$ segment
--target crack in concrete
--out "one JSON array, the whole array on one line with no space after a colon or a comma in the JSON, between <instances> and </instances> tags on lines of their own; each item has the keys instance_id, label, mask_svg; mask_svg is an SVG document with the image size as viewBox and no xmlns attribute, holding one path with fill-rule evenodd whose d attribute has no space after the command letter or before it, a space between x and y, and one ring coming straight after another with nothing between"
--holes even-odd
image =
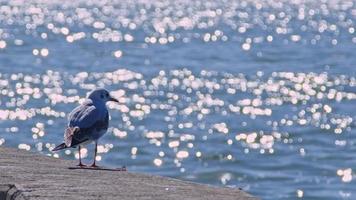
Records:
<instances>
[{"instance_id":1,"label":"crack in concrete","mask_svg":"<svg viewBox=\"0 0 356 200\"><path fill-rule=\"evenodd\" d=\"M0 184L0 200L26 200L26 198L22 195L21 190L18 189L15 184Z\"/></svg>"}]
</instances>

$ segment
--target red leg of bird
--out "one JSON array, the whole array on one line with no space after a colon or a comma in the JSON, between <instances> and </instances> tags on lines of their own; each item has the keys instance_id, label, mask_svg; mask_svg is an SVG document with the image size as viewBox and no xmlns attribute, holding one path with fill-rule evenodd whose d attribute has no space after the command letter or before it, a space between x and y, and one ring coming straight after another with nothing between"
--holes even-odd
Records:
<instances>
[{"instance_id":1,"label":"red leg of bird","mask_svg":"<svg viewBox=\"0 0 356 200\"><path fill-rule=\"evenodd\" d=\"M81 149L80 145L78 145L79 157L79 164L76 166L83 167L87 165L82 164L81 159Z\"/></svg>"},{"instance_id":2,"label":"red leg of bird","mask_svg":"<svg viewBox=\"0 0 356 200\"><path fill-rule=\"evenodd\" d=\"M92 163L91 167L98 167L96 164L97 148L97 141L95 141L95 149L94 156L93 165Z\"/></svg>"}]
</instances>

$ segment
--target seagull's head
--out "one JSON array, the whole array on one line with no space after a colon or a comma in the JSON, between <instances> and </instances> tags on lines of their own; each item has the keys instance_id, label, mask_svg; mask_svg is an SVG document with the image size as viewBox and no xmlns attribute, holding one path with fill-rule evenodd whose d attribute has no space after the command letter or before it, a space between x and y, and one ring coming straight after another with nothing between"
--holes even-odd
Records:
<instances>
[{"instance_id":1,"label":"seagull's head","mask_svg":"<svg viewBox=\"0 0 356 200\"><path fill-rule=\"evenodd\" d=\"M118 100L112 97L109 92L105 89L101 88L97 89L96 89L92 91L91 91L88 97L90 99L93 101L97 102L101 102L106 103L106 102L111 101L118 102Z\"/></svg>"}]
</instances>

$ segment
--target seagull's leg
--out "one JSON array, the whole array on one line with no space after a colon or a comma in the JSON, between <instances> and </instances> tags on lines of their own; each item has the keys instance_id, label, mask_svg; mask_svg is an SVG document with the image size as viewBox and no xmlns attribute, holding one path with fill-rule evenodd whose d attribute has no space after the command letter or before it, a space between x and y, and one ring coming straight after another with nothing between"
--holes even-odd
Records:
<instances>
[{"instance_id":1,"label":"seagull's leg","mask_svg":"<svg viewBox=\"0 0 356 200\"><path fill-rule=\"evenodd\" d=\"M95 150L93 164L92 163L91 167L98 167L96 164L97 148L97 141L95 141Z\"/></svg>"},{"instance_id":2,"label":"seagull's leg","mask_svg":"<svg viewBox=\"0 0 356 200\"><path fill-rule=\"evenodd\" d=\"M87 165L82 164L81 159L81 147L82 146L78 145L79 157L79 164L76 166L83 167Z\"/></svg>"}]
</instances>

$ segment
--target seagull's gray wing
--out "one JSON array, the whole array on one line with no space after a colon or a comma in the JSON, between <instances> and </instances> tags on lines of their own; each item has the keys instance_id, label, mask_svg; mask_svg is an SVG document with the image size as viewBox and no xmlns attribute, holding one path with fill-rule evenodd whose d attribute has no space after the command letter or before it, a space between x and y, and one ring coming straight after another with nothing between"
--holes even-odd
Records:
<instances>
[{"instance_id":1,"label":"seagull's gray wing","mask_svg":"<svg viewBox=\"0 0 356 200\"><path fill-rule=\"evenodd\" d=\"M109 119L107 110L100 110L94 105L89 101L75 108L69 115L69 124L66 132L64 138L66 142L67 146L75 146L86 141L95 139L95 133L101 130L108 128L108 123ZM72 129L76 127L79 129ZM105 115L101 114L105 112Z\"/></svg>"},{"instance_id":2,"label":"seagull's gray wing","mask_svg":"<svg viewBox=\"0 0 356 200\"><path fill-rule=\"evenodd\" d=\"M68 118L69 120L69 127L73 127L86 128L91 127L96 121L100 120L100 113L98 109L93 105L91 101L88 101L77 107L70 113Z\"/></svg>"}]
</instances>

